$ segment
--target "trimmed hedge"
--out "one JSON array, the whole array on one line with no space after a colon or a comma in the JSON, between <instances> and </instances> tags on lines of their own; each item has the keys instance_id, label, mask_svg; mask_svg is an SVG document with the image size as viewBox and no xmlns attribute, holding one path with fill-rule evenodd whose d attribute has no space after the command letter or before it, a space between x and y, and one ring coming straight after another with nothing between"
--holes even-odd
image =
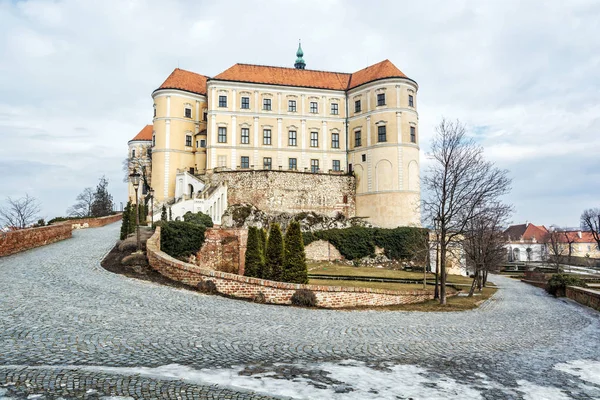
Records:
<instances>
[{"instance_id":1,"label":"trimmed hedge","mask_svg":"<svg viewBox=\"0 0 600 400\"><path fill-rule=\"evenodd\" d=\"M201 212L195 213L195 214L189 211L185 214L184 213L183 219L185 222L196 223L194 224L202 225L206 227L213 227L214 225L212 220L210 216Z\"/></svg>"},{"instance_id":2,"label":"trimmed hedge","mask_svg":"<svg viewBox=\"0 0 600 400\"><path fill-rule=\"evenodd\" d=\"M416 249L424 246L425 241L424 237L428 231L422 228L406 227L402 227L391 229L356 227L352 227L344 229L334 229L312 232L305 232L303 235L303 241L305 246L317 240L323 240L328 241L334 245L346 259L351 260L375 255L375 246L383 248L386 256L391 259L397 260L413 258L412 257Z\"/></svg>"},{"instance_id":3,"label":"trimmed hedge","mask_svg":"<svg viewBox=\"0 0 600 400\"><path fill-rule=\"evenodd\" d=\"M554 274L548 281L546 287L546 291L551 294L557 297L564 297L566 294L566 287L571 286L586 287L585 282L580 278L576 276L565 274Z\"/></svg>"},{"instance_id":4,"label":"trimmed hedge","mask_svg":"<svg viewBox=\"0 0 600 400\"><path fill-rule=\"evenodd\" d=\"M205 226L193 223L180 221L171 221L167 222L161 221L157 225L161 226L161 250L173 257L178 258L184 258L196 253L200 250L205 238L204 234L206 229Z\"/></svg>"}]
</instances>

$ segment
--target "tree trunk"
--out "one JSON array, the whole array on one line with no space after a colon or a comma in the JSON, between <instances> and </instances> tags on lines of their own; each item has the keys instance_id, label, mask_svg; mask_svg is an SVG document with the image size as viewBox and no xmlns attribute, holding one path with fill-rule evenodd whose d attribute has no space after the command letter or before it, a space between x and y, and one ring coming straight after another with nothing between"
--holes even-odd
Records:
<instances>
[{"instance_id":1,"label":"tree trunk","mask_svg":"<svg viewBox=\"0 0 600 400\"><path fill-rule=\"evenodd\" d=\"M478 279L478 275L479 271L478 272L477 268L474 274L472 283L471 287L469 291L468 297L472 297L474 293L475 288L477 279Z\"/></svg>"},{"instance_id":2,"label":"tree trunk","mask_svg":"<svg viewBox=\"0 0 600 400\"><path fill-rule=\"evenodd\" d=\"M486 270L484 270L483 273L483 287L486 287L488 275L488 271Z\"/></svg>"},{"instance_id":3,"label":"tree trunk","mask_svg":"<svg viewBox=\"0 0 600 400\"><path fill-rule=\"evenodd\" d=\"M442 235L441 243L440 262L440 305L446 305L446 252L445 235Z\"/></svg>"}]
</instances>

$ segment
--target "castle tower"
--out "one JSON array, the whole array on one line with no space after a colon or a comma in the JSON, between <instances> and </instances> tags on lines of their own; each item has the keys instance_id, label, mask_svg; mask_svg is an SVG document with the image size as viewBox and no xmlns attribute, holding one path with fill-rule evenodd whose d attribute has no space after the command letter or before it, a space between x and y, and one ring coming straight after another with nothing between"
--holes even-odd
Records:
<instances>
[{"instance_id":1,"label":"castle tower","mask_svg":"<svg viewBox=\"0 0 600 400\"><path fill-rule=\"evenodd\" d=\"M160 203L171 199L175 196L176 176L178 171L185 170L193 174L204 172L206 165L206 122L207 116L206 81L208 77L176 68L160 87L152 93L154 104L152 163L153 174L152 185L155 195L155 199Z\"/></svg>"},{"instance_id":2,"label":"castle tower","mask_svg":"<svg viewBox=\"0 0 600 400\"><path fill-rule=\"evenodd\" d=\"M387 59L353 74L347 92L348 112L348 163L357 178L356 203L356 216L365 216L372 223L378 226L391 228L399 226L420 225L419 136L416 103L417 83L405 75Z\"/></svg>"},{"instance_id":3,"label":"castle tower","mask_svg":"<svg viewBox=\"0 0 600 400\"><path fill-rule=\"evenodd\" d=\"M303 58L304 53L301 47L301 43L299 41L299 46L296 54L297 58L295 62L294 67L297 69L305 69L306 65L306 64Z\"/></svg>"}]
</instances>

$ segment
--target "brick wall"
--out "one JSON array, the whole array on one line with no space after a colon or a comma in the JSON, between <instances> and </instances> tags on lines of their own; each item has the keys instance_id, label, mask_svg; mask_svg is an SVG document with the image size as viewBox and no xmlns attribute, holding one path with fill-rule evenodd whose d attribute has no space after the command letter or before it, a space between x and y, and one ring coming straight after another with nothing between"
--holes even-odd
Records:
<instances>
[{"instance_id":1,"label":"brick wall","mask_svg":"<svg viewBox=\"0 0 600 400\"><path fill-rule=\"evenodd\" d=\"M355 177L348 175L324 174L317 174L289 171L261 171L234 171L216 172L209 176L212 183L226 182L228 187L228 205L249 203L266 212L282 212L297 213L305 211L313 211L327 215L332 215L339 211L349 218L355 216Z\"/></svg>"},{"instance_id":2,"label":"brick wall","mask_svg":"<svg viewBox=\"0 0 600 400\"><path fill-rule=\"evenodd\" d=\"M122 212L117 214L104 217L94 218L86 218L68 221L62 222L64 224L71 224L72 228L73 229L92 228L105 226L106 225L118 221L122 219Z\"/></svg>"},{"instance_id":3,"label":"brick wall","mask_svg":"<svg viewBox=\"0 0 600 400\"><path fill-rule=\"evenodd\" d=\"M220 271L180 261L160 251L160 227L156 228L155 234L147 241L147 255L151 267L163 275L173 280L195 287L202 281L209 280L214 282L219 292L229 296L239 298L252 299L260 293L264 295L266 302L274 304L291 304L291 297L297 289L309 289L314 291L319 307L332 308L363 306L378 306L415 303L424 301L433 298L433 293L419 290L403 292L376 289L292 284L247 277Z\"/></svg>"},{"instance_id":4,"label":"brick wall","mask_svg":"<svg viewBox=\"0 0 600 400\"><path fill-rule=\"evenodd\" d=\"M18 230L5 233L0 233L0 256L5 256L52 243L72 237L72 229L70 225L64 224L56 224L56 225Z\"/></svg>"},{"instance_id":5,"label":"brick wall","mask_svg":"<svg viewBox=\"0 0 600 400\"><path fill-rule=\"evenodd\" d=\"M600 311L600 291L593 290L577 287L571 286L566 287L566 297L574 300L581 304L585 305L594 309Z\"/></svg>"},{"instance_id":6,"label":"brick wall","mask_svg":"<svg viewBox=\"0 0 600 400\"><path fill-rule=\"evenodd\" d=\"M197 265L209 266L214 269L220 271L243 275L248 232L247 229L231 229L209 228L205 233L205 240L202 247L196 256L196 261Z\"/></svg>"},{"instance_id":7,"label":"brick wall","mask_svg":"<svg viewBox=\"0 0 600 400\"><path fill-rule=\"evenodd\" d=\"M342 260L343 258L338 249L327 241L322 240L318 240L311 243L305 247L306 259L314 261L325 261Z\"/></svg>"}]
</instances>

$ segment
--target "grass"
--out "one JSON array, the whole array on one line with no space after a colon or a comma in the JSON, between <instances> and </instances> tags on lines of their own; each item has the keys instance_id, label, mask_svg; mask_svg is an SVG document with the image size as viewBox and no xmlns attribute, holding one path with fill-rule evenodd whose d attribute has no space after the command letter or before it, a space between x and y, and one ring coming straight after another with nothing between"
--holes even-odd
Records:
<instances>
[{"instance_id":1,"label":"grass","mask_svg":"<svg viewBox=\"0 0 600 400\"><path fill-rule=\"evenodd\" d=\"M404 291L423 290L423 284L403 284L387 282L370 282L362 281L340 280L309 279L309 284L313 285L328 286L357 287L379 289ZM434 286L428 285L426 290L432 292L434 291Z\"/></svg>"},{"instance_id":2,"label":"grass","mask_svg":"<svg viewBox=\"0 0 600 400\"><path fill-rule=\"evenodd\" d=\"M328 263L310 263L308 266L308 274L331 275L360 276L387 278L397 278L423 281L423 272L417 272L368 267L356 267L352 266ZM448 283L466 284L470 284L472 279L468 277L457 275L448 275ZM427 280L431 281L435 280L435 275L431 273L427 273Z\"/></svg>"}]
</instances>

